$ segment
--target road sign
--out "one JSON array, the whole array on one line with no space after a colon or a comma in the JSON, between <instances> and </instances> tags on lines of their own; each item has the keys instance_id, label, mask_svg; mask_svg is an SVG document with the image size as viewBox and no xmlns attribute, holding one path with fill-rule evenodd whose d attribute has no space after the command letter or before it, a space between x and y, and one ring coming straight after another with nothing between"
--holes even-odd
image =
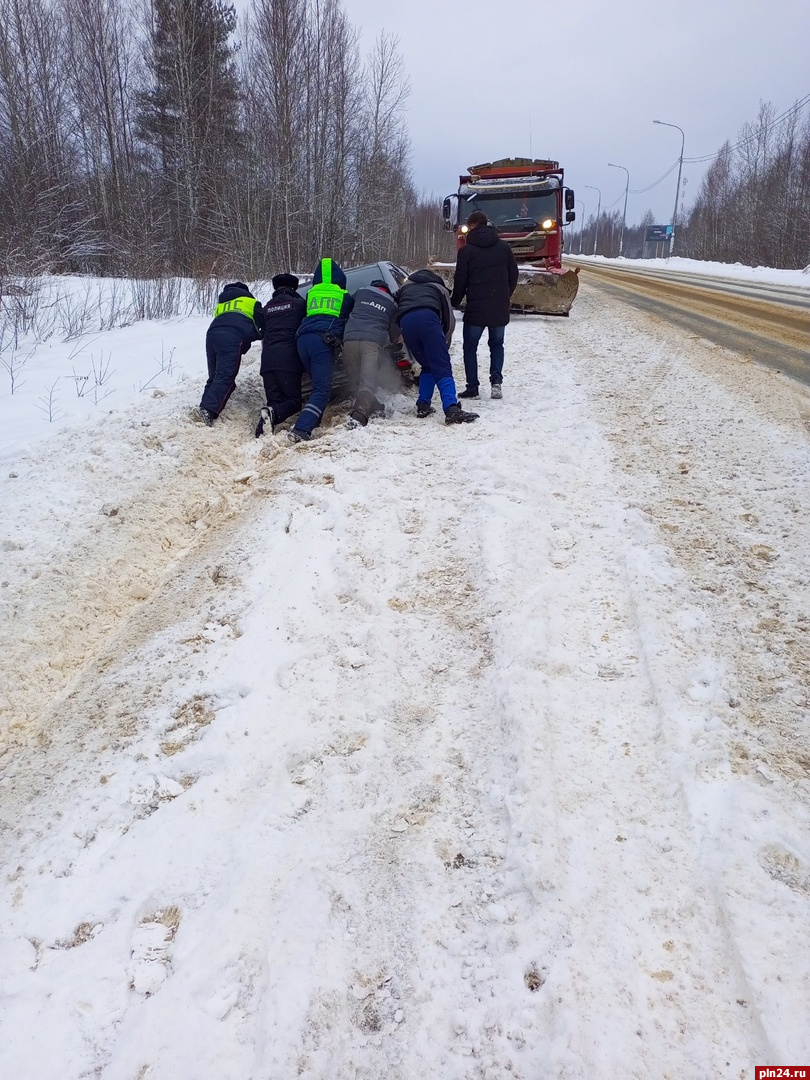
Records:
<instances>
[{"instance_id":1,"label":"road sign","mask_svg":"<svg viewBox=\"0 0 810 1080\"><path fill-rule=\"evenodd\" d=\"M672 235L673 225L655 225L646 227L645 242L655 242L668 241Z\"/></svg>"}]
</instances>

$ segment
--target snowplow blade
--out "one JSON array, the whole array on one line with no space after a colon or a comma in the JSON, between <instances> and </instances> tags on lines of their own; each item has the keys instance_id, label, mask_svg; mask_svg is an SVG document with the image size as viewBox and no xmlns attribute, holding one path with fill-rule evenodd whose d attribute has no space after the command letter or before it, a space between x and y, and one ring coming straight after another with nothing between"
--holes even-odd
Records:
<instances>
[{"instance_id":1,"label":"snowplow blade","mask_svg":"<svg viewBox=\"0 0 810 1080\"><path fill-rule=\"evenodd\" d=\"M557 271L553 270L539 269L524 265L519 267L518 283L511 299L511 310L522 313L567 316L577 294L579 282L578 269ZM452 290L455 265L447 263L433 263L429 267L442 278Z\"/></svg>"},{"instance_id":2,"label":"snowplow blade","mask_svg":"<svg viewBox=\"0 0 810 1080\"><path fill-rule=\"evenodd\" d=\"M512 310L530 313L567 316L577 294L579 282L578 271L566 270L557 272L520 267L518 283L511 299Z\"/></svg>"}]
</instances>

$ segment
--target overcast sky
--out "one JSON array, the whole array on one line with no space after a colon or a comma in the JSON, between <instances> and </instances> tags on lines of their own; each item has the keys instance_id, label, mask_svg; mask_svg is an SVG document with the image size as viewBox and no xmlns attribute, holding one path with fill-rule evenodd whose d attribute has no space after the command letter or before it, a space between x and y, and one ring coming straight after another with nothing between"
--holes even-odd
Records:
<instances>
[{"instance_id":1,"label":"overcast sky","mask_svg":"<svg viewBox=\"0 0 810 1080\"><path fill-rule=\"evenodd\" d=\"M607 166L610 161L630 170L630 190L650 185L680 154L681 137L677 130L652 125L655 118L681 126L686 134L685 157L712 154L728 138L734 141L740 126L755 117L761 100L772 101L780 113L810 91L810 0L406 0L343 0L344 10L362 34L361 45L368 50L381 29L397 34L411 86L407 117L411 135L415 181L418 187L441 197L457 188L459 173L474 163L510 156L551 156L566 168L566 179L590 214L596 210L597 194L583 185L601 188L603 206L624 198L625 173ZM672 218L677 172L651 191L628 198L627 221L637 222L649 206L662 224ZM684 165L688 206L707 165Z\"/></svg>"}]
</instances>

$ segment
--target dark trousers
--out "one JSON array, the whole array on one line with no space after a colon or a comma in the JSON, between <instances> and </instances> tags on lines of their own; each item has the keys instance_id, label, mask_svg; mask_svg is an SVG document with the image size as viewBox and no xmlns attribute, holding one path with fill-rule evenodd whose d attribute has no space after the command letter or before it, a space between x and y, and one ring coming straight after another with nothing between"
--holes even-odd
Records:
<instances>
[{"instance_id":1,"label":"dark trousers","mask_svg":"<svg viewBox=\"0 0 810 1080\"><path fill-rule=\"evenodd\" d=\"M477 353L478 345L485 329L488 329L488 345L490 353L490 381L493 385L502 383L504 359L504 344L505 326L496 326L486 327L474 325L465 321L463 325L463 356L467 386L471 389L478 389L479 383Z\"/></svg>"},{"instance_id":2,"label":"dark trousers","mask_svg":"<svg viewBox=\"0 0 810 1080\"><path fill-rule=\"evenodd\" d=\"M431 309L424 308L412 311L401 317L400 325L406 346L422 370L419 383L419 400L429 403L437 386L445 412L451 405L458 403L449 350L439 316Z\"/></svg>"},{"instance_id":3,"label":"dark trousers","mask_svg":"<svg viewBox=\"0 0 810 1080\"><path fill-rule=\"evenodd\" d=\"M272 407L274 414L274 421L277 425L300 411L302 406L302 371L278 370L268 370L261 369L261 375L263 382L268 406Z\"/></svg>"},{"instance_id":4,"label":"dark trousers","mask_svg":"<svg viewBox=\"0 0 810 1080\"><path fill-rule=\"evenodd\" d=\"M213 324L206 333L206 352L208 371L208 377L199 407L208 411L215 417L220 415L235 387L236 377L240 368L243 348L246 344L240 331L232 326L217 326Z\"/></svg>"},{"instance_id":5,"label":"dark trousers","mask_svg":"<svg viewBox=\"0 0 810 1080\"><path fill-rule=\"evenodd\" d=\"M322 337L316 333L307 333L298 337L298 352L304 367L312 382L312 390L307 402L294 426L294 430L309 434L320 424L323 413L330 399L331 394L334 364L333 347L325 343Z\"/></svg>"},{"instance_id":6,"label":"dark trousers","mask_svg":"<svg viewBox=\"0 0 810 1080\"><path fill-rule=\"evenodd\" d=\"M342 353L343 366L346 372L350 393L355 397L364 390L373 398L378 387L382 355L383 351L382 346L371 340L352 340L344 342Z\"/></svg>"}]
</instances>

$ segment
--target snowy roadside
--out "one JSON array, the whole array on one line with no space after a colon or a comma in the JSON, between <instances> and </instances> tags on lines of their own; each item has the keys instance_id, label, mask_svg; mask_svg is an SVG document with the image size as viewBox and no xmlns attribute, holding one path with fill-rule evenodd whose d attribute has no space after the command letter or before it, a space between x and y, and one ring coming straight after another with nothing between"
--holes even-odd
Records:
<instances>
[{"instance_id":1,"label":"snowy roadside","mask_svg":"<svg viewBox=\"0 0 810 1080\"><path fill-rule=\"evenodd\" d=\"M630 270L635 268L680 272L686 274L715 276L730 279L742 280L810 289L810 268L799 270L786 270L767 267L752 267L737 263L731 264L676 257L661 259L632 259L620 258L616 259L570 252L567 256L577 261L599 264L623 266Z\"/></svg>"},{"instance_id":2,"label":"snowy roadside","mask_svg":"<svg viewBox=\"0 0 810 1080\"><path fill-rule=\"evenodd\" d=\"M506 401L480 400L481 421L461 431L414 419L403 395L392 419L349 433L337 422L308 448L249 437L259 387L254 358L222 423L211 431L189 424L184 412L200 381L141 398L138 416L111 415L18 455L3 478L3 666L13 673L0 777L6 922L0 965L2 1075L209 1080L303 1076L486 1078L750 1075L754 1064L805 1059L809 1049L803 1003L810 972L810 747L808 743L808 397L803 390L583 288L571 320L519 319L509 328Z\"/></svg>"}]
</instances>

